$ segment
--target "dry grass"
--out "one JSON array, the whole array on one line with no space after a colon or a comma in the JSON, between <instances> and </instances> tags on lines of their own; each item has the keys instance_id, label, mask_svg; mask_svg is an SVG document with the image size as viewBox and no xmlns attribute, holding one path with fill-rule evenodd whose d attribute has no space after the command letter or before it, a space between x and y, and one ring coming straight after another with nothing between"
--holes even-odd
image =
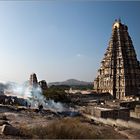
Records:
<instances>
[{"instance_id":1,"label":"dry grass","mask_svg":"<svg viewBox=\"0 0 140 140\"><path fill-rule=\"evenodd\" d=\"M124 138L116 132L112 130L110 129L112 128L106 129L107 128L100 129L96 129L99 128L93 125L88 124L90 123L83 123L81 118L64 118L60 120L56 120L50 123L46 126L38 126L30 128L25 126L21 128L21 136L26 137L24 138L49 139L104 139L115 139Z\"/></svg>"},{"instance_id":2,"label":"dry grass","mask_svg":"<svg viewBox=\"0 0 140 140\"><path fill-rule=\"evenodd\" d=\"M98 133L98 132L93 130L89 125L82 124L78 118L76 119L64 118L66 119L61 120L57 120L49 124L47 125L49 126L38 126L30 128L24 126L20 128L21 132L21 136L29 138L34 138L47 139L45 138L54 139L88 139L101 138Z\"/></svg>"}]
</instances>

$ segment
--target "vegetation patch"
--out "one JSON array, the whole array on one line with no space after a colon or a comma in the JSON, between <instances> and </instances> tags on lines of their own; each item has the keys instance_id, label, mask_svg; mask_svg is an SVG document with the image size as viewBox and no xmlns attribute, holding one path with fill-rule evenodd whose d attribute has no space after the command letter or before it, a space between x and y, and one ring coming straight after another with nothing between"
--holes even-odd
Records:
<instances>
[{"instance_id":1,"label":"vegetation patch","mask_svg":"<svg viewBox=\"0 0 140 140\"><path fill-rule=\"evenodd\" d=\"M50 123L46 126L40 126L28 127L24 126L20 128L21 135L24 137L28 138L32 138L47 139L47 138L52 139L86 139L101 138L98 133L98 132L93 130L89 125L86 125L81 123L79 118L73 118L75 119L68 118L67 118L60 120L56 120L51 123Z\"/></svg>"}]
</instances>

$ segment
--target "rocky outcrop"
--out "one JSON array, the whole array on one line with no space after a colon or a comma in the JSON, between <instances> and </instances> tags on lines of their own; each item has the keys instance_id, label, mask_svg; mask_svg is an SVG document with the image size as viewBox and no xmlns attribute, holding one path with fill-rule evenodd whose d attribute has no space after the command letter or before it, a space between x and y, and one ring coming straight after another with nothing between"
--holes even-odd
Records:
<instances>
[{"instance_id":1,"label":"rocky outcrop","mask_svg":"<svg viewBox=\"0 0 140 140\"><path fill-rule=\"evenodd\" d=\"M8 121L0 120L0 126L7 125L9 125L9 122Z\"/></svg>"},{"instance_id":2,"label":"rocky outcrop","mask_svg":"<svg viewBox=\"0 0 140 140\"><path fill-rule=\"evenodd\" d=\"M17 136L21 133L20 132L17 128L14 127L10 124L8 118L7 120L7 116L3 115L1 115L0 118L0 134L5 135L10 135Z\"/></svg>"},{"instance_id":3,"label":"rocky outcrop","mask_svg":"<svg viewBox=\"0 0 140 140\"><path fill-rule=\"evenodd\" d=\"M16 128L11 125L4 124L1 128L1 134L7 135L18 136L20 133L20 131Z\"/></svg>"},{"instance_id":4,"label":"rocky outcrop","mask_svg":"<svg viewBox=\"0 0 140 140\"><path fill-rule=\"evenodd\" d=\"M25 106L27 102L27 100L23 98L20 98L12 96L0 95L0 104L7 105L18 105Z\"/></svg>"},{"instance_id":5,"label":"rocky outcrop","mask_svg":"<svg viewBox=\"0 0 140 140\"><path fill-rule=\"evenodd\" d=\"M39 81L39 84L42 90L47 90L48 88L47 84L45 80L41 80L43 81Z\"/></svg>"}]
</instances>

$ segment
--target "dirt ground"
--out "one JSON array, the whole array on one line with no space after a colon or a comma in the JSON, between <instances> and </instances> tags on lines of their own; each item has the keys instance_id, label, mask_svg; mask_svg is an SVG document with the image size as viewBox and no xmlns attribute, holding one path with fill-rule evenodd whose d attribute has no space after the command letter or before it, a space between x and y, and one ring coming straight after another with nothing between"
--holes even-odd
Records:
<instances>
[{"instance_id":1,"label":"dirt ground","mask_svg":"<svg viewBox=\"0 0 140 140\"><path fill-rule=\"evenodd\" d=\"M33 111L25 110L16 111L12 109L6 108L2 106L0 106L0 119L1 121L2 116L6 116L7 122L13 126L17 128L26 126L30 127L39 126L37 125L46 126L50 123L57 120L61 120L64 118L50 111L43 113ZM106 134L106 138L107 138L111 135L112 135L114 139L138 139L140 138L140 134L139 134L138 130L124 129L119 128L119 129L114 128L110 126L101 124L97 124L85 119L86 120L82 119L80 120L85 120L80 122L83 123L83 124L93 126L90 128L93 128L93 132L95 130L102 134L102 133ZM0 139L5 139L9 138L12 139L18 138L19 139L21 137L10 136L6 136L2 134L0 134ZM75 119L73 118L72 118L70 119Z\"/></svg>"}]
</instances>

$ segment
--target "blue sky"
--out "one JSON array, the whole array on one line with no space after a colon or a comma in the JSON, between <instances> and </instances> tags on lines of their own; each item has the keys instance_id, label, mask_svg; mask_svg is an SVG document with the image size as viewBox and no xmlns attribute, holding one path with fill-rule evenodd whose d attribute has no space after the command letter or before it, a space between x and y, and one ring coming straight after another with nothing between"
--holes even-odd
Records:
<instances>
[{"instance_id":1,"label":"blue sky","mask_svg":"<svg viewBox=\"0 0 140 140\"><path fill-rule=\"evenodd\" d=\"M102 59L107 48L110 37L111 37L112 25L115 19L120 17L123 23L129 26L128 27L129 33L132 39L137 55L137 57L140 61L140 2L117 2L109 1L111 2L83 1L65 1L62 0L58 1L5 1L7 2L0 1L0 66L0 81L9 81L22 82L28 80L31 73L35 72L37 75L39 80L44 79L48 82L57 81L62 81L71 78L87 81L93 81L96 75Z\"/></svg>"}]
</instances>

